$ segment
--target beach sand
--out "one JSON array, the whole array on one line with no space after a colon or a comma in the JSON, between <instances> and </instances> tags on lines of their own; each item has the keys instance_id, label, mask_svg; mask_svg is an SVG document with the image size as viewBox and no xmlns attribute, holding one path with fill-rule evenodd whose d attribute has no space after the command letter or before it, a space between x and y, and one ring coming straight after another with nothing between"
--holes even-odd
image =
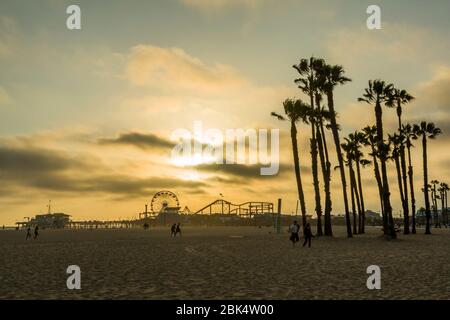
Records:
<instances>
[{"instance_id":1,"label":"beach sand","mask_svg":"<svg viewBox=\"0 0 450 320\"><path fill-rule=\"evenodd\" d=\"M398 240L388 241L380 237L380 228L368 227L367 235L359 235L352 239L346 239L344 227L334 227L335 238L314 238L312 248L292 247L286 228L279 234L269 227L185 227L181 238L171 239L169 230L160 228L145 230L136 229L104 230L41 230L39 240L25 241L26 231L0 230L0 298L19 299L450 299L450 229L433 229L433 235L425 236L422 229L418 229L419 235L400 235ZM81 269L81 290L68 290L66 286L66 268L70 265L78 265ZM381 290L368 290L366 286L367 275L366 270L369 265L378 265L381 269Z\"/></svg>"}]
</instances>

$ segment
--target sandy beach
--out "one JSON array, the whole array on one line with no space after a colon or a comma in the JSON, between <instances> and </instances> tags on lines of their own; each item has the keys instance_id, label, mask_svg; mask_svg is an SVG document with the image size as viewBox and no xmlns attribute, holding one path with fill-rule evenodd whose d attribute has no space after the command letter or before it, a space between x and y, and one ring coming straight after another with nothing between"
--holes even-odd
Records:
<instances>
[{"instance_id":1,"label":"sandy beach","mask_svg":"<svg viewBox=\"0 0 450 320\"><path fill-rule=\"evenodd\" d=\"M25 241L26 231L4 230L0 232L0 298L5 299L450 299L450 229L434 229L432 236L424 236L421 228L418 235L400 236L398 240L388 241L379 237L380 229L368 226L368 234L346 239L343 228L335 227L334 239L314 238L312 248L292 247L285 229L277 235L272 228L240 227L184 227L182 238L171 239L167 229L136 230L42 230L38 240ZM373 264L380 265L382 290L368 290L366 286L366 268ZM66 267L76 264L81 268L81 290L68 290L66 286Z\"/></svg>"}]
</instances>

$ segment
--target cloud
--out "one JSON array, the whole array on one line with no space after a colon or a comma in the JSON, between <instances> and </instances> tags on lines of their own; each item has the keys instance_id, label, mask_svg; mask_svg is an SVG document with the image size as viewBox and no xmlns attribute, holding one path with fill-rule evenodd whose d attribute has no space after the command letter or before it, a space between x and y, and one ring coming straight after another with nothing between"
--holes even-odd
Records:
<instances>
[{"instance_id":1,"label":"cloud","mask_svg":"<svg viewBox=\"0 0 450 320\"><path fill-rule=\"evenodd\" d=\"M261 176L260 171L260 167L265 167L268 165L258 164L249 165L241 164L202 164L194 166L191 168L201 171L219 173L223 174L227 176L233 176L233 178L254 179L263 179L279 177L286 174L293 174L294 170L294 166L291 164L287 164L281 163L279 166L279 171L277 175L269 176ZM307 174L311 172L310 168L306 166L302 166L301 171L302 175Z\"/></svg>"},{"instance_id":2,"label":"cloud","mask_svg":"<svg viewBox=\"0 0 450 320\"><path fill-rule=\"evenodd\" d=\"M180 0L181 3L188 6L198 9L203 10L217 10L222 9L228 7L242 7L251 9L256 7L262 3L268 0Z\"/></svg>"},{"instance_id":3,"label":"cloud","mask_svg":"<svg viewBox=\"0 0 450 320\"><path fill-rule=\"evenodd\" d=\"M116 173L91 159L71 157L55 150L43 149L29 149L0 146L0 181L10 187L10 191L1 196L18 195L17 188L26 188L36 190L67 193L75 195L100 193L126 197L144 196L150 194L154 191L163 188L187 188L201 193L201 188L207 185L202 181L188 181L170 177L159 176L139 177L120 173Z\"/></svg>"},{"instance_id":4,"label":"cloud","mask_svg":"<svg viewBox=\"0 0 450 320\"><path fill-rule=\"evenodd\" d=\"M76 168L80 169L84 167L83 163L80 160L66 156L58 152L40 149L26 149L10 147L0 147L0 174L28 174L31 172L37 173L56 172L72 168Z\"/></svg>"},{"instance_id":5,"label":"cloud","mask_svg":"<svg viewBox=\"0 0 450 320\"><path fill-rule=\"evenodd\" d=\"M15 44L15 39L17 35L17 25L14 19L9 17L1 16L0 19L0 57L10 55L13 51Z\"/></svg>"},{"instance_id":6,"label":"cloud","mask_svg":"<svg viewBox=\"0 0 450 320\"><path fill-rule=\"evenodd\" d=\"M134 85L162 88L198 90L218 90L227 87L235 87L243 84L245 81L234 68L223 64L207 65L199 59L191 56L183 50L179 48L165 48L149 45L139 45L132 48L130 53L126 70L127 79Z\"/></svg>"},{"instance_id":7,"label":"cloud","mask_svg":"<svg viewBox=\"0 0 450 320\"><path fill-rule=\"evenodd\" d=\"M1 85L0 87L0 105L2 105L10 103L12 100L8 93L6 91Z\"/></svg>"},{"instance_id":8,"label":"cloud","mask_svg":"<svg viewBox=\"0 0 450 320\"><path fill-rule=\"evenodd\" d=\"M119 137L111 139L100 139L99 142L101 144L112 145L116 144L121 145L128 145L137 147L143 149L172 148L174 145L174 143L170 141L153 134L146 134L134 132L128 133L123 133L119 135Z\"/></svg>"},{"instance_id":9,"label":"cloud","mask_svg":"<svg viewBox=\"0 0 450 320\"><path fill-rule=\"evenodd\" d=\"M450 67L443 65L434 68L433 76L431 80L420 83L416 89L417 92L415 112L421 111L427 114L431 112L438 113L438 116L448 116L450 109Z\"/></svg>"}]
</instances>

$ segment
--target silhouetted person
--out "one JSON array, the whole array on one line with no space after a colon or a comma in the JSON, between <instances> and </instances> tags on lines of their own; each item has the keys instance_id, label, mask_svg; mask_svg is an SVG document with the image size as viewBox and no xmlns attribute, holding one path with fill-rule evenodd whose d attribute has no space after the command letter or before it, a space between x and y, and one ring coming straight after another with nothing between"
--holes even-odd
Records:
<instances>
[{"instance_id":1,"label":"silhouetted person","mask_svg":"<svg viewBox=\"0 0 450 320\"><path fill-rule=\"evenodd\" d=\"M31 228L29 227L28 226L27 231L26 240L31 239Z\"/></svg>"},{"instance_id":2,"label":"silhouetted person","mask_svg":"<svg viewBox=\"0 0 450 320\"><path fill-rule=\"evenodd\" d=\"M289 227L289 228L288 232L291 233L290 240L293 244L294 247L299 240L299 236L298 234L300 230L300 225L296 222L298 221L293 221L293 222Z\"/></svg>"},{"instance_id":3,"label":"silhouetted person","mask_svg":"<svg viewBox=\"0 0 450 320\"><path fill-rule=\"evenodd\" d=\"M34 230L34 239L38 239L37 238L39 234L39 230L38 232L39 229L37 225L36 226Z\"/></svg>"},{"instance_id":4,"label":"silhouetted person","mask_svg":"<svg viewBox=\"0 0 450 320\"><path fill-rule=\"evenodd\" d=\"M311 229L310 223L307 223L304 229L304 236L305 240L303 244L303 248L308 242L308 247L311 247L311 242L313 235Z\"/></svg>"},{"instance_id":5,"label":"silhouetted person","mask_svg":"<svg viewBox=\"0 0 450 320\"><path fill-rule=\"evenodd\" d=\"M171 226L171 237L175 237L176 235L176 233L177 227L175 223Z\"/></svg>"},{"instance_id":6,"label":"silhouetted person","mask_svg":"<svg viewBox=\"0 0 450 320\"><path fill-rule=\"evenodd\" d=\"M175 237L179 232L180 236L182 235L180 225L180 224L179 222L176 226Z\"/></svg>"}]
</instances>

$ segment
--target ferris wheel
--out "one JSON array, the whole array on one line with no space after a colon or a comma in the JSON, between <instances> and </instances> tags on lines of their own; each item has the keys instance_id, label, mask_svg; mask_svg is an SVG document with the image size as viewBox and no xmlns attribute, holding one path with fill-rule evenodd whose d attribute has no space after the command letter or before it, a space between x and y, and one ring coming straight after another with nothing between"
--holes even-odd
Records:
<instances>
[{"instance_id":1,"label":"ferris wheel","mask_svg":"<svg viewBox=\"0 0 450 320\"><path fill-rule=\"evenodd\" d=\"M173 192L169 191L158 191L153 197L151 201L151 211L155 214L165 212L169 209L178 209L179 207L179 201L177 197Z\"/></svg>"}]
</instances>

